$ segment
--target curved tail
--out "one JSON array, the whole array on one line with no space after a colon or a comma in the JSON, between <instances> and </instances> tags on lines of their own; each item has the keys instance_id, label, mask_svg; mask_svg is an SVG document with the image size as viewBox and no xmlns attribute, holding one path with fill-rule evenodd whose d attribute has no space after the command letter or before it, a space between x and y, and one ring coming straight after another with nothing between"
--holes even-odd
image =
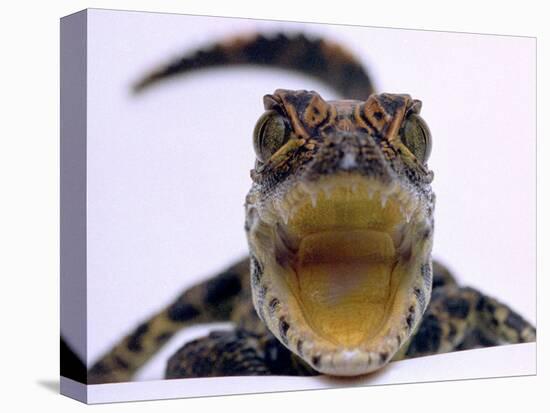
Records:
<instances>
[{"instance_id":1,"label":"curved tail","mask_svg":"<svg viewBox=\"0 0 550 413\"><path fill-rule=\"evenodd\" d=\"M252 65L276 67L302 73L319 79L335 90L344 98L351 99L365 100L374 90L366 70L355 56L340 45L321 39L308 37L302 34L290 36L280 33L272 36L258 35L243 37L236 37L224 42L214 44L207 48L197 50L172 61L146 76L135 84L134 91L139 92L165 79L188 72L206 68L233 65Z\"/></svg>"}]
</instances>

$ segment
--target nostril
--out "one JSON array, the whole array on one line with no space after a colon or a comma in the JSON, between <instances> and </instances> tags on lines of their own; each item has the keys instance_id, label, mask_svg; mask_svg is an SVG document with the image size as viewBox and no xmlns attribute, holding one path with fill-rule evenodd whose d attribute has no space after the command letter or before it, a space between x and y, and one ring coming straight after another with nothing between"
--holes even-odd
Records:
<instances>
[{"instance_id":1,"label":"nostril","mask_svg":"<svg viewBox=\"0 0 550 413\"><path fill-rule=\"evenodd\" d=\"M354 169L357 167L356 154L355 152L348 152L343 155L343 156L340 161L340 169L345 170L349 170Z\"/></svg>"}]
</instances>

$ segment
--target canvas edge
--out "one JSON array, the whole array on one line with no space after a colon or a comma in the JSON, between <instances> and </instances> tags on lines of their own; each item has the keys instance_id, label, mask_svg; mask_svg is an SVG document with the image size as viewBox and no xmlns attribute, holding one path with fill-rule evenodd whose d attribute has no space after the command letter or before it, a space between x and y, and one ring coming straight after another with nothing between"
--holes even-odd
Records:
<instances>
[{"instance_id":1,"label":"canvas edge","mask_svg":"<svg viewBox=\"0 0 550 413\"><path fill-rule=\"evenodd\" d=\"M369 375L355 378L341 378L325 376L309 377L273 376L266 378L251 376L221 377L156 380L91 385L87 386L87 404L97 404L154 400L271 393L389 385L416 384L450 381L488 379L532 376L537 374L536 365L536 343L523 343L441 354L393 362L386 368ZM493 367L487 373L486 362L490 362ZM446 368L440 369L443 364Z\"/></svg>"},{"instance_id":2,"label":"canvas edge","mask_svg":"<svg viewBox=\"0 0 550 413\"><path fill-rule=\"evenodd\" d=\"M86 393L87 324L86 219L86 171L87 85L87 10L83 10L60 19L60 328L61 344L60 355L61 394L86 402L87 398Z\"/></svg>"}]
</instances>

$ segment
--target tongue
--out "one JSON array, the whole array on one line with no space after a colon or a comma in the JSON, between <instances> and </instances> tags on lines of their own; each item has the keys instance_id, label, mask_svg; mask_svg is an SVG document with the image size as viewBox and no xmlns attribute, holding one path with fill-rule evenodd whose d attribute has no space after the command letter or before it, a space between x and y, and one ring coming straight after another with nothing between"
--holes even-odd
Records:
<instances>
[{"instance_id":1,"label":"tongue","mask_svg":"<svg viewBox=\"0 0 550 413\"><path fill-rule=\"evenodd\" d=\"M330 341L349 347L354 346L374 335L381 328L390 294L390 281L395 258L395 251L391 237L387 233L369 230L335 231L319 233L307 236L301 242L298 254L298 264L296 268L300 297L306 318L315 331Z\"/></svg>"}]
</instances>

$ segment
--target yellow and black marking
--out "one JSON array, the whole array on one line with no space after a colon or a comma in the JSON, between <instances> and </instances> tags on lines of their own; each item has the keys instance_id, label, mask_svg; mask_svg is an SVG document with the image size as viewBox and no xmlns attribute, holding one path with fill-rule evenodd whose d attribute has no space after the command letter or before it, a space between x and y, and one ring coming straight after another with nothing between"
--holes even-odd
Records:
<instances>
[{"instance_id":1,"label":"yellow and black marking","mask_svg":"<svg viewBox=\"0 0 550 413\"><path fill-rule=\"evenodd\" d=\"M194 324L228 320L236 310L241 298L249 288L249 264L247 260L238 263L215 277L185 291L171 304L160 312L141 324L105 355L92 366L88 373L88 384L98 383L128 381L134 373L174 335L177 331Z\"/></svg>"},{"instance_id":2,"label":"yellow and black marking","mask_svg":"<svg viewBox=\"0 0 550 413\"><path fill-rule=\"evenodd\" d=\"M187 343L168 360L166 378L259 375L363 374L378 369L392 360L485 346L535 341L536 330L511 308L474 289L459 286L446 267L431 259L434 199L430 186L433 176L426 163L431 143L427 127L419 117L421 103L405 94L375 94L368 76L358 59L336 44L302 35L280 35L238 38L189 54L153 72L135 86L138 92L164 79L201 68L242 64L265 65L303 72L319 78L342 94L346 100L326 101L315 92L279 90L263 99L267 115L261 119L254 138L258 159L251 175L254 184L246 199L246 229L251 255L218 275L183 292L175 301L135 328L92 366L87 377L88 384L126 381L181 328L200 323L231 321L236 325L233 331L213 332L209 336ZM374 294L373 303L361 296L361 302L376 314L362 324L354 288L341 289L356 282L366 295ZM300 282L313 287L320 301L316 303ZM348 274L359 274L364 267L371 278L356 280ZM390 287L384 287L377 278L389 278ZM376 303L383 299L386 310L380 310ZM352 330L366 325L367 332ZM333 272L341 278L330 281ZM330 301L341 300L340 307Z\"/></svg>"},{"instance_id":3,"label":"yellow and black marking","mask_svg":"<svg viewBox=\"0 0 550 413\"><path fill-rule=\"evenodd\" d=\"M471 288L458 286L454 284L439 287L434 289L429 307L416 334L407 349L406 357L415 357L446 352L492 346L508 343L521 343L534 341L536 337L535 329L528 322L507 306Z\"/></svg>"}]
</instances>

